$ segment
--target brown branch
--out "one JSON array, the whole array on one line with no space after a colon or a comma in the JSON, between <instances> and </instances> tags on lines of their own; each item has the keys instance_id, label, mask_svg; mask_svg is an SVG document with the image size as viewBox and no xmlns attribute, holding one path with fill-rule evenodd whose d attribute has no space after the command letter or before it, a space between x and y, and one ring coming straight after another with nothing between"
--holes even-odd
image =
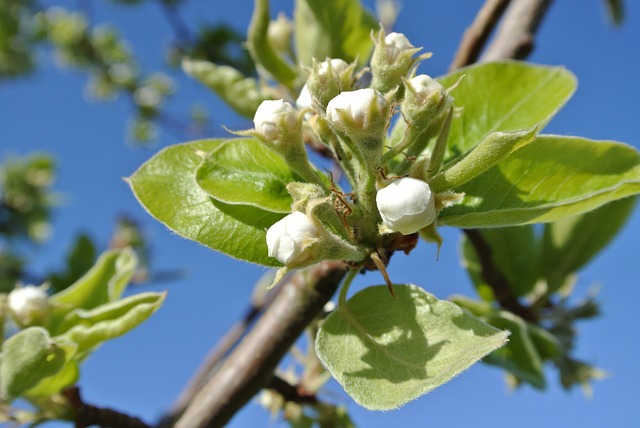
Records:
<instances>
[{"instance_id":1,"label":"brown branch","mask_svg":"<svg viewBox=\"0 0 640 428\"><path fill-rule=\"evenodd\" d=\"M450 66L450 70L454 70L472 64L476 62L491 33L504 13L511 0L486 0L484 4L476 16L473 22L465 31L457 51Z\"/></svg>"},{"instance_id":2,"label":"brown branch","mask_svg":"<svg viewBox=\"0 0 640 428\"><path fill-rule=\"evenodd\" d=\"M223 427L242 406L271 381L273 373L279 362L306 327L319 313L335 292L340 282L349 269L343 262L327 261L299 272L283 285L279 294L250 331L195 396L175 426L179 428Z\"/></svg>"},{"instance_id":3,"label":"brown branch","mask_svg":"<svg viewBox=\"0 0 640 428\"><path fill-rule=\"evenodd\" d=\"M543 17L546 13L552 1L553 0L513 0L502 21L493 40L482 57L482 62L496 61L500 60L515 59L522 60L527 58L534 48L534 44L535 34Z\"/></svg>"},{"instance_id":4,"label":"brown branch","mask_svg":"<svg viewBox=\"0 0 640 428\"><path fill-rule=\"evenodd\" d=\"M130 416L108 408L101 408L85 403L81 397L79 388L73 387L64 391L63 393L73 410L75 421L75 428L84 428L92 426L97 426L106 428L110 427L125 428L149 428L151 427L138 418Z\"/></svg>"},{"instance_id":5,"label":"brown branch","mask_svg":"<svg viewBox=\"0 0 640 428\"><path fill-rule=\"evenodd\" d=\"M234 346L236 346L238 342L252 324L257 318L272 302L283 287L279 287L269 293L254 293L251 304L243 318L231 327L224 336L209 353L200 367L176 400L169 414L165 416L159 426L169 426L178 419L198 392Z\"/></svg>"},{"instance_id":6,"label":"brown branch","mask_svg":"<svg viewBox=\"0 0 640 428\"><path fill-rule=\"evenodd\" d=\"M264 388L273 390L279 394L286 402L293 402L301 404L317 404L318 400L315 394L306 392L277 376L274 376Z\"/></svg>"},{"instance_id":7,"label":"brown branch","mask_svg":"<svg viewBox=\"0 0 640 428\"><path fill-rule=\"evenodd\" d=\"M470 229L464 229L464 232L476 251L481 267L481 275L486 282L491 287L496 299L502 308L508 310L526 320L532 322L536 322L538 318L537 314L530 308L521 304L517 298L513 293L508 280L495 265L492 256L492 248L486 241L478 230Z\"/></svg>"}]
</instances>

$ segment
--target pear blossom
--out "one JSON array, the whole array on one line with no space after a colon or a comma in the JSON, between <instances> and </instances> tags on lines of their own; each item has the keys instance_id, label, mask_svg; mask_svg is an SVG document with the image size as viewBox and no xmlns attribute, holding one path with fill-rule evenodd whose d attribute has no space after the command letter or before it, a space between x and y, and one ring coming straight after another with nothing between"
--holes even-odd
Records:
<instances>
[{"instance_id":1,"label":"pear blossom","mask_svg":"<svg viewBox=\"0 0 640 428\"><path fill-rule=\"evenodd\" d=\"M45 318L49 311L48 295L43 287L28 285L29 286L18 287L11 291L8 295L7 301L9 309L15 321L22 326L29 326Z\"/></svg>"},{"instance_id":2,"label":"pear blossom","mask_svg":"<svg viewBox=\"0 0 640 428\"><path fill-rule=\"evenodd\" d=\"M386 125L386 113L385 113L386 102L383 96L378 92L370 88L366 88L353 91L348 91L342 92L334 98L328 103L326 112L327 118L336 128L347 133L351 130L362 130L369 127L372 122L377 123L382 120L385 127Z\"/></svg>"},{"instance_id":3,"label":"pear blossom","mask_svg":"<svg viewBox=\"0 0 640 428\"><path fill-rule=\"evenodd\" d=\"M278 140L285 130L289 129L293 129L297 126L298 120L297 112L290 103L280 100L266 100L261 103L255 113L253 121L255 129L260 133L268 140Z\"/></svg>"},{"instance_id":4,"label":"pear blossom","mask_svg":"<svg viewBox=\"0 0 640 428\"><path fill-rule=\"evenodd\" d=\"M376 203L384 224L389 230L406 235L414 233L434 222L436 215L435 198L428 184L424 181L407 177L396 180L386 187L378 191L376 197Z\"/></svg>"},{"instance_id":5,"label":"pear blossom","mask_svg":"<svg viewBox=\"0 0 640 428\"><path fill-rule=\"evenodd\" d=\"M305 250L319 235L316 227L309 217L301 212L297 211L288 215L271 226L267 231L266 238L268 250L268 255L277 259L281 262L286 265L303 262L311 256Z\"/></svg>"},{"instance_id":6,"label":"pear blossom","mask_svg":"<svg viewBox=\"0 0 640 428\"><path fill-rule=\"evenodd\" d=\"M386 48L387 58L388 62L391 63L395 62L400 56L404 52L415 48L404 34L395 32L387 34L384 40Z\"/></svg>"}]
</instances>

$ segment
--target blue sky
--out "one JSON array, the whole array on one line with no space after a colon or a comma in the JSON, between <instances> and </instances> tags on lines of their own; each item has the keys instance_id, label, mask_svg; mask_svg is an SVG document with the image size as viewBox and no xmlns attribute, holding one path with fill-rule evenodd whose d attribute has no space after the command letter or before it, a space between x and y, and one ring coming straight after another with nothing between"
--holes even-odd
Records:
<instances>
[{"instance_id":1,"label":"blue sky","mask_svg":"<svg viewBox=\"0 0 640 428\"><path fill-rule=\"evenodd\" d=\"M172 234L143 211L122 179L162 147L183 141L166 133L152 149L133 148L125 143L124 130L131 107L123 100L110 103L88 103L83 95L84 75L70 70L60 70L51 65L50 51L41 52L42 69L29 79L0 84L0 155L46 150L57 158L61 172L55 189L64 194L64 205L55 212L53 239L33 256L36 273L59 267L77 231L86 231L99 242L106 243L117 215L125 212L144 222L145 231L153 241L153 266L159 269L187 269L184 280L142 286L147 290L169 289L168 299L159 312L137 330L100 348L83 366L81 385L87 401L138 415L151 422L168 407L211 346L243 312L255 282L266 272L264 268L233 260ZM611 373L608 378L595 384L593 399L586 399L578 389L567 393L557 385L555 372L549 368L550 387L544 394L527 387L510 394L499 370L478 364L442 387L394 412L367 412L350 401L335 382L327 384L327 396L346 404L359 427L416 426L478 427L637 426L640 422L637 404L640 350L637 340L637 307L640 297L637 275L640 214L637 210L621 236L580 275L576 293L583 296L592 286L599 286L604 317L579 325L580 335L576 356L594 363ZM622 28L614 28L606 22L602 1L566 0L555 2L542 26L531 62L565 66L576 74L580 83L576 95L548 126L545 132L621 141L640 147L639 113L640 85L636 77L640 64L640 3L627 1L627 19ZM419 70L435 76L445 73L463 31L482 1L406 1L395 28L417 45L435 53ZM390 273L395 282L415 282L442 299L454 293L473 294L472 288L458 261L459 232L448 228L439 262L435 260L435 248L422 243L409 257L397 254L392 262ZM171 31L153 2L129 9L104 1L92 3L95 22L110 21L122 30L147 71L162 66L162 47L171 40ZM209 108L216 123L235 129L247 128L250 124L234 115L204 88L178 74L179 95L169 106L172 111L184 111L196 101ZM226 21L243 31L250 19L251 0L223 3L191 0L183 11L189 23ZM270 416L256 404L250 404L231 421L230 427L270 426ZM358 280L354 287L381 283L381 278L373 272ZM271 8L290 7L290 2L274 0Z\"/></svg>"}]
</instances>

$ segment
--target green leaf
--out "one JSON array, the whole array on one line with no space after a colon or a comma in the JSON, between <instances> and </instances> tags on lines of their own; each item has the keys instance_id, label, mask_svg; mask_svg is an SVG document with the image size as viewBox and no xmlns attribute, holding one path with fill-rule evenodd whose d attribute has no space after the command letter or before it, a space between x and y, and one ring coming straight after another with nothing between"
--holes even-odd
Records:
<instances>
[{"instance_id":1,"label":"green leaf","mask_svg":"<svg viewBox=\"0 0 640 428\"><path fill-rule=\"evenodd\" d=\"M515 296L524 296L532 290L540 275L539 262L539 244L531 225L503 228L493 228L485 229L480 232L486 243L490 246L492 251L491 256L494 264L508 281L511 289ZM481 269L476 251L465 236L463 238L463 254L464 264L476 286L480 288L490 288L481 277Z\"/></svg>"},{"instance_id":2,"label":"green leaf","mask_svg":"<svg viewBox=\"0 0 640 428\"><path fill-rule=\"evenodd\" d=\"M477 145L465 156L459 161L436 175L430 180L430 184L435 192L440 192L459 187L460 186L486 171L519 149L534 141L537 127L526 130L506 133L502 132L495 132L490 134Z\"/></svg>"},{"instance_id":3,"label":"green leaf","mask_svg":"<svg viewBox=\"0 0 640 428\"><path fill-rule=\"evenodd\" d=\"M438 79L443 86L451 87L464 76L452 93L457 107L462 107L462 111L454 117L449 134L449 160L465 153L492 133L497 131L506 132L532 128L539 125L544 126L566 102L576 89L577 81L573 74L561 67L538 66L520 62L505 62L487 63L468 67L442 77Z\"/></svg>"},{"instance_id":4,"label":"green leaf","mask_svg":"<svg viewBox=\"0 0 640 428\"><path fill-rule=\"evenodd\" d=\"M50 298L50 302L53 306L53 310L50 323L51 329L71 310L76 308L91 309L105 303L114 301L120 298L131 278L137 265L137 258L134 252L129 248L121 250L113 250L103 253L92 268L72 285L64 290L55 294Z\"/></svg>"},{"instance_id":5,"label":"green leaf","mask_svg":"<svg viewBox=\"0 0 640 428\"><path fill-rule=\"evenodd\" d=\"M292 200L286 188L287 184L301 180L288 166L286 162L279 154L256 139L237 139L228 141L210 154L196 171L196 180L199 186L214 198L225 203L250 205L268 211L283 213L290 213Z\"/></svg>"},{"instance_id":6,"label":"green leaf","mask_svg":"<svg viewBox=\"0 0 640 428\"><path fill-rule=\"evenodd\" d=\"M5 341L2 347L2 360L0 368L0 400L10 401L19 396L25 391L38 384L41 380L58 372L65 363L65 351L52 340L45 329L38 327L31 327L19 332Z\"/></svg>"},{"instance_id":7,"label":"green leaf","mask_svg":"<svg viewBox=\"0 0 640 428\"><path fill-rule=\"evenodd\" d=\"M254 61L268 72L278 81L290 89L294 87L295 81L298 76L298 69L289 63L274 49L269 40L268 33L268 28L270 23L269 0L255 0L254 5L254 10L248 30L247 39L247 46Z\"/></svg>"},{"instance_id":8,"label":"green leaf","mask_svg":"<svg viewBox=\"0 0 640 428\"><path fill-rule=\"evenodd\" d=\"M78 363L73 360L68 360L60 370L54 375L44 378L35 386L24 393L24 396L31 398L49 397L73 385L78 381L80 374Z\"/></svg>"},{"instance_id":9,"label":"green leaf","mask_svg":"<svg viewBox=\"0 0 640 428\"><path fill-rule=\"evenodd\" d=\"M355 295L328 317L319 330L316 340L316 348L319 358L350 396L361 405L371 410L386 410L396 408L443 384L492 351L504 345L508 333L500 331L469 315L453 303L439 300L415 285L393 285L397 300L391 296L386 286L368 287Z\"/></svg>"},{"instance_id":10,"label":"green leaf","mask_svg":"<svg viewBox=\"0 0 640 428\"><path fill-rule=\"evenodd\" d=\"M262 101L268 98L260 91L256 79L246 77L237 70L229 66L219 65L203 60L197 60L185 59L182 64L183 70L188 74L213 91L224 100L226 104L239 114L251 118L254 116L256 110Z\"/></svg>"},{"instance_id":11,"label":"green leaf","mask_svg":"<svg viewBox=\"0 0 640 428\"><path fill-rule=\"evenodd\" d=\"M161 306L166 293L147 292L138 294L88 310L77 309L69 313L58 327L56 339L72 342L77 345L77 351L81 358L85 356L86 352L92 350L103 342L121 336L139 325L154 313Z\"/></svg>"},{"instance_id":12,"label":"green leaf","mask_svg":"<svg viewBox=\"0 0 640 428\"><path fill-rule=\"evenodd\" d=\"M501 311L487 318L487 322L493 326L501 329L510 330L509 343L486 357L483 362L501 367L508 371L521 381L524 381L539 389L543 389L547 386L543 368L543 363L539 353L530 336L528 325L525 321L510 312Z\"/></svg>"},{"instance_id":13,"label":"green leaf","mask_svg":"<svg viewBox=\"0 0 640 428\"><path fill-rule=\"evenodd\" d=\"M567 218L545 225L543 237L542 260L542 269L548 285L550 293L559 289L565 282L566 277L575 272L586 264L611 242L626 222L631 213L636 202L636 198L626 198L605 205L591 212Z\"/></svg>"},{"instance_id":14,"label":"green leaf","mask_svg":"<svg viewBox=\"0 0 640 428\"><path fill-rule=\"evenodd\" d=\"M619 143L607 141L594 141L578 137L540 136L532 143L517 151L489 170L453 191L466 193L462 202L441 212L438 219L440 224L470 228L509 226L541 222L550 222L591 210L609 202L640 192L640 154L632 147Z\"/></svg>"},{"instance_id":15,"label":"green leaf","mask_svg":"<svg viewBox=\"0 0 640 428\"><path fill-rule=\"evenodd\" d=\"M376 19L365 9L358 0L335 0L331 1L319 0L296 0L294 16L295 24L295 40L298 59L303 65L310 66L313 58L319 61L323 61L327 58L339 58L351 63L358 57L360 64L367 64L373 45L371 33L379 29Z\"/></svg>"},{"instance_id":16,"label":"green leaf","mask_svg":"<svg viewBox=\"0 0 640 428\"><path fill-rule=\"evenodd\" d=\"M268 266L279 266L278 262L273 258L268 257L266 242L266 229L284 216L245 205L231 205L212 199L196 182L195 175L203 160L202 153L210 153L229 140L213 139L192 142L165 148L139 168L129 180L132 189L138 200L151 215L178 234L233 257Z\"/></svg>"},{"instance_id":17,"label":"green leaf","mask_svg":"<svg viewBox=\"0 0 640 428\"><path fill-rule=\"evenodd\" d=\"M60 291L66 288L72 284L77 280L93 266L96 256L96 249L94 244L88 235L82 233L77 236L72 248L67 255L66 265L66 269L59 273L51 274L47 281L50 283L52 289L56 291Z\"/></svg>"}]
</instances>

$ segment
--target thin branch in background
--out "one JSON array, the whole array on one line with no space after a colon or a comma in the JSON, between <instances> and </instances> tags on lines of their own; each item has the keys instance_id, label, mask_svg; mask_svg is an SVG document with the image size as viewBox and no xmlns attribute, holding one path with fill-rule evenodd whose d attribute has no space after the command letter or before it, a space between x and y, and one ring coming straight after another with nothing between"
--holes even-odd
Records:
<instances>
[{"instance_id":1,"label":"thin branch in background","mask_svg":"<svg viewBox=\"0 0 640 428\"><path fill-rule=\"evenodd\" d=\"M73 387L64 391L63 394L70 404L73 410L75 418L75 428L86 428L91 426L95 426L107 428L109 427L128 428L152 428L138 418L110 409L97 407L84 402L81 397L79 388Z\"/></svg>"},{"instance_id":2,"label":"thin branch in background","mask_svg":"<svg viewBox=\"0 0 640 428\"><path fill-rule=\"evenodd\" d=\"M482 62L496 61L510 59L516 59L521 60L526 59L533 50L534 44L535 34L552 1L553 0L513 0L504 17L491 44L488 47L481 59Z\"/></svg>"},{"instance_id":3,"label":"thin branch in background","mask_svg":"<svg viewBox=\"0 0 640 428\"><path fill-rule=\"evenodd\" d=\"M306 393L278 376L274 376L264 388L273 390L279 394L286 402L293 402L301 404L317 404L318 400L315 394Z\"/></svg>"},{"instance_id":4,"label":"thin branch in background","mask_svg":"<svg viewBox=\"0 0 640 428\"><path fill-rule=\"evenodd\" d=\"M263 294L261 299L256 297L261 295L257 293L252 297L252 301L244 316L229 329L225 335L208 354L196 373L189 382L173 405L171 411L163 419L159 426L165 426L166 422L174 421L182 414L194 397L210 377L223 360L236 345L260 314L269 307L282 288L278 287L269 293Z\"/></svg>"},{"instance_id":5,"label":"thin branch in background","mask_svg":"<svg viewBox=\"0 0 640 428\"><path fill-rule=\"evenodd\" d=\"M450 70L454 70L472 64L476 62L491 33L502 16L511 0L486 0L484 4L477 14L473 22L465 31L453 60L450 66Z\"/></svg>"},{"instance_id":6,"label":"thin branch in background","mask_svg":"<svg viewBox=\"0 0 640 428\"><path fill-rule=\"evenodd\" d=\"M330 300L349 268L345 263L337 261L326 261L298 272L288 281L281 285L282 289L273 302L239 344L195 396L175 426L179 428L208 427L223 427L254 395L271 382L275 368L310 322L320 314L325 304Z\"/></svg>"},{"instance_id":7,"label":"thin branch in background","mask_svg":"<svg viewBox=\"0 0 640 428\"><path fill-rule=\"evenodd\" d=\"M481 267L481 274L483 278L492 289L496 299L502 308L510 311L528 321L536 322L538 318L537 314L530 308L521 304L517 298L513 293L508 281L495 265L492 258L492 250L478 230L468 229L464 229L464 232L476 251Z\"/></svg>"},{"instance_id":8,"label":"thin branch in background","mask_svg":"<svg viewBox=\"0 0 640 428\"><path fill-rule=\"evenodd\" d=\"M167 0L157 0L157 1L167 21L173 30L176 38L179 43L184 46L189 46L193 44L194 40L192 36L191 31L181 16L175 2Z\"/></svg>"}]
</instances>

